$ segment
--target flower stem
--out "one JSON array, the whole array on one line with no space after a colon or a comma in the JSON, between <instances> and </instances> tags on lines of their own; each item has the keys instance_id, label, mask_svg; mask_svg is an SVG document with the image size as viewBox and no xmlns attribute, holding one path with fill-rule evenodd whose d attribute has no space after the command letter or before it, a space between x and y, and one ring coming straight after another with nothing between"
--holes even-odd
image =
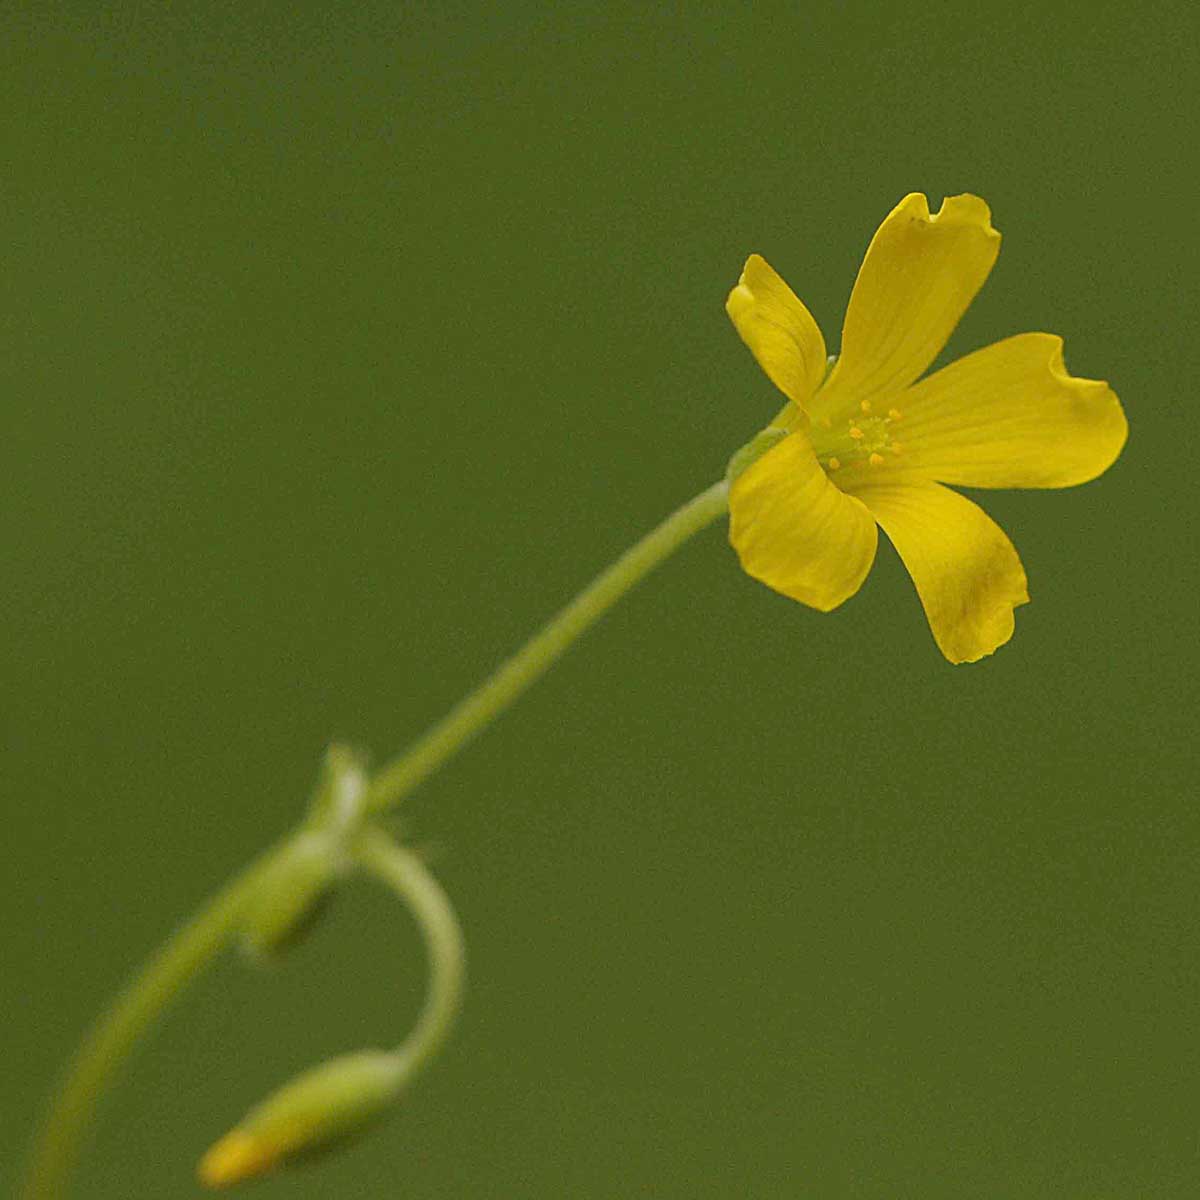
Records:
<instances>
[{"instance_id":1,"label":"flower stem","mask_svg":"<svg viewBox=\"0 0 1200 1200\"><path fill-rule=\"evenodd\" d=\"M95 1024L75 1056L34 1147L20 1200L57 1200L63 1193L101 1092L140 1037L176 995L218 953L294 843L288 838L253 862L169 939ZM355 822L396 804L510 705L623 595L684 543L727 511L729 485L724 479L692 498L637 542L562 609L515 654L402 755L383 767L372 781ZM424 1009L413 1031L394 1052L398 1070L406 1077L416 1072L443 1043L459 1007L464 972L461 934L452 909L441 888L416 857L376 829L365 827L356 843L358 859L402 897L414 911L430 954L431 980Z\"/></svg>"},{"instance_id":2,"label":"flower stem","mask_svg":"<svg viewBox=\"0 0 1200 1200\"><path fill-rule=\"evenodd\" d=\"M365 803L371 813L393 806L410 793L468 741L507 708L563 654L570 645L649 572L695 534L728 511L728 484L723 480L695 496L637 542L562 609L518 651L403 754L381 768L372 781Z\"/></svg>"},{"instance_id":3,"label":"flower stem","mask_svg":"<svg viewBox=\"0 0 1200 1200\"><path fill-rule=\"evenodd\" d=\"M111 1076L141 1036L176 995L221 950L261 881L288 847L286 840L260 856L175 932L93 1026L75 1056L37 1139L20 1196L22 1200L54 1200L63 1194L98 1099Z\"/></svg>"},{"instance_id":4,"label":"flower stem","mask_svg":"<svg viewBox=\"0 0 1200 1200\"><path fill-rule=\"evenodd\" d=\"M416 854L403 847L377 827L367 827L357 843L357 856L370 872L392 889L410 907L426 945L431 969L425 1002L416 1025L394 1053L403 1083L416 1074L443 1046L460 1008L465 974L465 955L463 937L454 910L443 889Z\"/></svg>"}]
</instances>

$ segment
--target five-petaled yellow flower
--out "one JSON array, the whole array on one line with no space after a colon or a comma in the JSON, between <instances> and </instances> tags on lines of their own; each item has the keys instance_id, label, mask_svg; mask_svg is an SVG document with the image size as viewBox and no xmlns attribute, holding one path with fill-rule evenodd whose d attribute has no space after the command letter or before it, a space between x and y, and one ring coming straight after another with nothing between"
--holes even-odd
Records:
<instances>
[{"instance_id":1,"label":"five-petaled yellow flower","mask_svg":"<svg viewBox=\"0 0 1200 1200\"><path fill-rule=\"evenodd\" d=\"M976 661L1005 643L1013 633L1013 609L1029 599L1021 560L1003 531L975 504L945 486L1044 488L1076 485L1098 476L1116 459L1127 437L1127 425L1120 404L1106 382L1070 377L1064 366L1061 338L1043 333L1023 333L970 354L920 381L990 272L1001 242L984 201L970 194L947 198L932 216L924 194L910 194L888 215L870 243L848 303L839 358L828 375L825 343L813 317L776 272L759 256L752 255L725 306L740 335L788 403L756 443L730 492L731 538L745 571L783 594L827 612L858 591L876 555L877 522L890 537L913 579L940 651L952 662Z\"/></svg>"}]
</instances>

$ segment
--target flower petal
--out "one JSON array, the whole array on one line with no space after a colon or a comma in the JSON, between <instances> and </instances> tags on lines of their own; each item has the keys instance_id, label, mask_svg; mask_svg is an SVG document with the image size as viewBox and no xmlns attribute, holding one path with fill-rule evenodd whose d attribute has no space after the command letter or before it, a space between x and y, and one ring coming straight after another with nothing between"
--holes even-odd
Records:
<instances>
[{"instance_id":1,"label":"flower petal","mask_svg":"<svg viewBox=\"0 0 1200 1200\"><path fill-rule=\"evenodd\" d=\"M1028 601L1026 577L1016 551L1003 531L974 502L934 482L881 482L865 484L855 490L893 542L915 583L936 642L947 659L955 663L977 661L1010 639L1014 628L1013 608Z\"/></svg>"},{"instance_id":2,"label":"flower petal","mask_svg":"<svg viewBox=\"0 0 1200 1200\"><path fill-rule=\"evenodd\" d=\"M945 482L977 487L1065 487L1091 480L1112 464L1126 441L1128 426L1118 399L1105 382L1071 377L1064 366L1061 338L1043 333L1021 334L972 353L921 381L897 400L903 418L895 427L897 440L903 443L905 465Z\"/></svg>"},{"instance_id":3,"label":"flower petal","mask_svg":"<svg viewBox=\"0 0 1200 1200\"><path fill-rule=\"evenodd\" d=\"M771 381L791 400L803 407L823 380L827 361L825 343L814 318L779 275L758 255L750 255L738 283L727 299L726 310L741 337Z\"/></svg>"},{"instance_id":4,"label":"flower petal","mask_svg":"<svg viewBox=\"0 0 1200 1200\"><path fill-rule=\"evenodd\" d=\"M831 402L857 401L902 390L919 377L939 353L965 311L985 281L999 252L1000 234L991 227L987 203L971 194L946 198L939 212L931 216L925 196L916 192L904 198L886 218L871 241L852 292L844 323L840 356L824 390Z\"/></svg>"},{"instance_id":5,"label":"flower petal","mask_svg":"<svg viewBox=\"0 0 1200 1200\"><path fill-rule=\"evenodd\" d=\"M859 589L874 559L878 536L874 519L862 502L840 491L822 470L805 435L797 433L787 437L746 469L734 482L730 496L731 523L730 539L746 572L777 591L823 612L835 608Z\"/></svg>"}]
</instances>

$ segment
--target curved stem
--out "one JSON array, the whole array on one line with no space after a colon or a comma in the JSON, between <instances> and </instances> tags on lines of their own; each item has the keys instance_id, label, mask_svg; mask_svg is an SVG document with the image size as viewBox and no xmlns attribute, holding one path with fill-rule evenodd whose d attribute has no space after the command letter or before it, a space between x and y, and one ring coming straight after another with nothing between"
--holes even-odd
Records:
<instances>
[{"instance_id":1,"label":"curved stem","mask_svg":"<svg viewBox=\"0 0 1200 1200\"><path fill-rule=\"evenodd\" d=\"M291 844L290 838L263 855L180 928L96 1023L78 1051L35 1144L20 1200L57 1200L62 1194L101 1092L139 1037L177 994L221 949L264 879ZM361 813L377 812L397 803L511 704L624 594L686 541L727 511L729 484L723 480L706 489L661 522L588 585L520 649L401 756L385 766L370 784ZM431 959L431 982L424 1009L411 1035L394 1052L398 1072L408 1075L419 1069L444 1041L459 1007L464 973L462 938L450 902L419 859L377 830L367 830L355 844L361 861L407 902L418 919Z\"/></svg>"},{"instance_id":2,"label":"curved stem","mask_svg":"<svg viewBox=\"0 0 1200 1200\"><path fill-rule=\"evenodd\" d=\"M401 756L384 766L372 781L365 805L369 811L378 811L396 804L514 701L561 656L571 644L650 571L694 535L728 510L728 484L723 480L693 498L636 543L561 610L515 654Z\"/></svg>"},{"instance_id":3,"label":"curved stem","mask_svg":"<svg viewBox=\"0 0 1200 1200\"><path fill-rule=\"evenodd\" d=\"M430 977L424 1004L415 1027L394 1052L400 1077L406 1081L419 1071L444 1043L460 1008L465 974L465 953L462 933L452 906L443 889L416 854L403 847L378 828L368 828L358 840L357 851L361 863L405 901L416 919L429 955Z\"/></svg>"},{"instance_id":4,"label":"curved stem","mask_svg":"<svg viewBox=\"0 0 1200 1200\"><path fill-rule=\"evenodd\" d=\"M206 906L175 932L97 1021L76 1053L36 1141L20 1197L24 1200L53 1200L62 1195L101 1093L138 1039L170 1002L220 951L262 879L289 844L284 842L266 852L210 899Z\"/></svg>"}]
</instances>

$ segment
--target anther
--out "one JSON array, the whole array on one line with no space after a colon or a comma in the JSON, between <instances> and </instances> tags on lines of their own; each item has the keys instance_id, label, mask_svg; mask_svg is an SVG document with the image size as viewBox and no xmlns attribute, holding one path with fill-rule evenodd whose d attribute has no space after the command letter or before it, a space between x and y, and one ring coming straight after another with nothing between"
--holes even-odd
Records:
<instances>
[{"instance_id":1,"label":"anther","mask_svg":"<svg viewBox=\"0 0 1200 1200\"><path fill-rule=\"evenodd\" d=\"M828 461L828 468L835 471L839 469L841 465L840 460L836 457L830 457Z\"/></svg>"},{"instance_id":2,"label":"anther","mask_svg":"<svg viewBox=\"0 0 1200 1200\"><path fill-rule=\"evenodd\" d=\"M885 460L882 455L878 454L876 451L870 454L868 461L871 466L877 467L883 464Z\"/></svg>"},{"instance_id":3,"label":"anther","mask_svg":"<svg viewBox=\"0 0 1200 1200\"><path fill-rule=\"evenodd\" d=\"M863 399L860 403L860 408L863 414L869 414L872 410L872 405L871 401L867 399Z\"/></svg>"},{"instance_id":4,"label":"anther","mask_svg":"<svg viewBox=\"0 0 1200 1200\"><path fill-rule=\"evenodd\" d=\"M899 421L902 416L901 411L894 407L889 409L888 414L889 418L893 421Z\"/></svg>"},{"instance_id":5,"label":"anther","mask_svg":"<svg viewBox=\"0 0 1200 1200\"><path fill-rule=\"evenodd\" d=\"M849 431L849 436L856 441L863 439L864 433L862 429L856 426L852 425Z\"/></svg>"}]
</instances>

